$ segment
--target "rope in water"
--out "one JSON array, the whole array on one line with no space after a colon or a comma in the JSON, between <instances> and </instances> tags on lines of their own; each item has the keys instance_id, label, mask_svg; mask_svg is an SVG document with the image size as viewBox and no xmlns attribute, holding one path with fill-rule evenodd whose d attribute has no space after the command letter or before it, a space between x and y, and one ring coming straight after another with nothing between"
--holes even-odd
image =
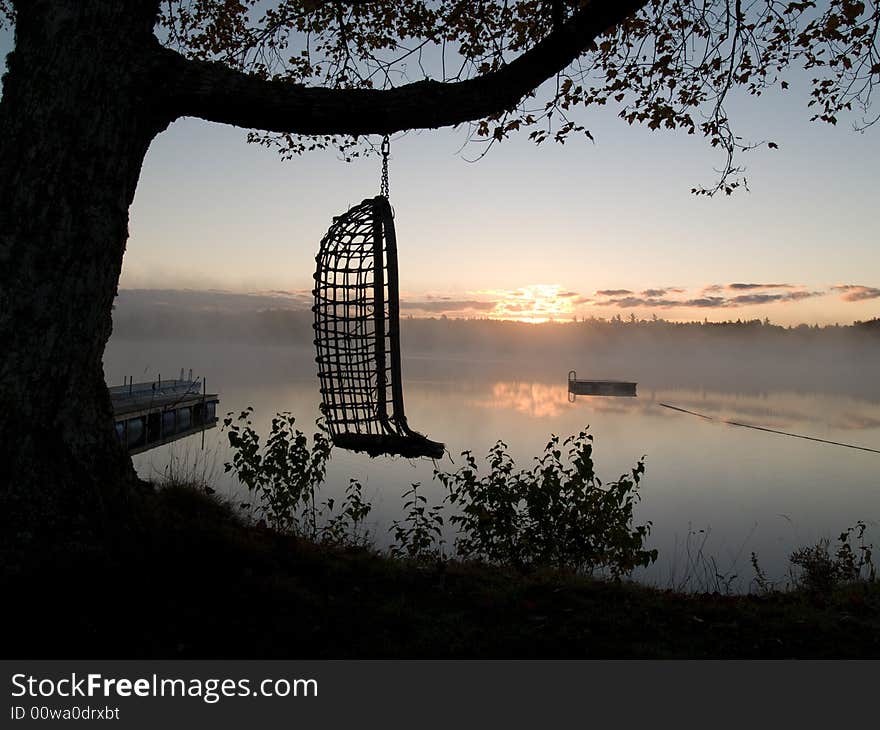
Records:
<instances>
[{"instance_id":1,"label":"rope in water","mask_svg":"<svg viewBox=\"0 0 880 730\"><path fill-rule=\"evenodd\" d=\"M773 429L766 427L743 423L719 418L692 411L665 403L658 403L662 407L708 420L720 422L729 425L746 428L822 443L880 454L880 450L867 447L829 440Z\"/></svg>"}]
</instances>

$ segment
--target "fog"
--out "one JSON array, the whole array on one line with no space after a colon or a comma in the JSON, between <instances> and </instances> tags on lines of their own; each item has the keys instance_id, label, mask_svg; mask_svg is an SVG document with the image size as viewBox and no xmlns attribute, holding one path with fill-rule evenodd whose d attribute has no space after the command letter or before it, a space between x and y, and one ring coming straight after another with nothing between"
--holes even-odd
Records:
<instances>
[{"instance_id":1,"label":"fog","mask_svg":"<svg viewBox=\"0 0 880 730\"><path fill-rule=\"evenodd\" d=\"M529 378L563 380L571 368L582 378L629 379L654 388L698 388L728 393L757 394L776 390L847 395L872 401L880 401L880 320L848 326L782 328L762 321L714 323L672 323L664 321L594 320L531 324L508 321L404 318L401 323L401 344L408 376L421 379L443 378L450 368L469 377L496 380ZM175 367L149 354L157 348L174 350L175 344L222 343L228 346L221 361L210 363L217 375L255 369L251 345L288 348L288 355L309 373L313 337L307 292L283 292L255 295L169 290L132 290L120 292L114 311L113 341L151 341L137 372L107 372L109 381L129 375L155 377L159 366ZM290 366L282 366L277 373L266 362L253 377L271 383L290 376ZM198 363L179 363L191 367Z\"/></svg>"}]
</instances>

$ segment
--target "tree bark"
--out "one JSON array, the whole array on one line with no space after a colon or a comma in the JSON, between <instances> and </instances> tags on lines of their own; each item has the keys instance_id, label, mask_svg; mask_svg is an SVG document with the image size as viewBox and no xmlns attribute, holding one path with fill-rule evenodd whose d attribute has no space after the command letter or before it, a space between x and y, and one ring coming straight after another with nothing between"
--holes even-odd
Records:
<instances>
[{"instance_id":1,"label":"tree bark","mask_svg":"<svg viewBox=\"0 0 880 730\"><path fill-rule=\"evenodd\" d=\"M9 57L0 110L0 355L0 527L17 534L36 534L59 528L92 531L124 512L128 490L135 478L130 459L116 441L110 402L103 375L102 355L111 330L111 314L127 236L128 214L144 155L152 138L171 121L155 104L152 54L143 51L154 46L155 3L88 0L18 3L15 50Z\"/></svg>"}]
</instances>

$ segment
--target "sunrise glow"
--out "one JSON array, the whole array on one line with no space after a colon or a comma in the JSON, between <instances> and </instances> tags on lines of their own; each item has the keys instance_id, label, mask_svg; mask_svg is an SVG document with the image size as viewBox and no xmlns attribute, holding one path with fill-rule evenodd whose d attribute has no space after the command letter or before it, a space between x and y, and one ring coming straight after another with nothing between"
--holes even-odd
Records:
<instances>
[{"instance_id":1,"label":"sunrise glow","mask_svg":"<svg viewBox=\"0 0 880 730\"><path fill-rule=\"evenodd\" d=\"M533 284L511 290L497 290L483 291L478 293L496 300L494 307L488 314L489 318L530 323L540 323L561 319L571 319L575 314L576 301L579 295L575 292L565 290L558 284Z\"/></svg>"}]
</instances>

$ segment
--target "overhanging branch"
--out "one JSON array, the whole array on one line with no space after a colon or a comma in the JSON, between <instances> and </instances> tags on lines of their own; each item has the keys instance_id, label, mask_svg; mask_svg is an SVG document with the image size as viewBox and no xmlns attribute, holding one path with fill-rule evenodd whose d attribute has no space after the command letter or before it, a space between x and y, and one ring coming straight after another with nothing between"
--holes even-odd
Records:
<instances>
[{"instance_id":1,"label":"overhanging branch","mask_svg":"<svg viewBox=\"0 0 880 730\"><path fill-rule=\"evenodd\" d=\"M359 135L392 132L415 128L436 128L475 120L512 108L529 92L566 67L591 45L597 36L614 27L647 4L647 0L596 0L585 6L533 48L500 69L468 80L448 83L427 80L385 90L311 88L285 82L263 80L217 63L189 60L170 50L165 51L171 83L167 91L171 115L199 117L205 120L274 132L316 135L329 134Z\"/></svg>"}]
</instances>

